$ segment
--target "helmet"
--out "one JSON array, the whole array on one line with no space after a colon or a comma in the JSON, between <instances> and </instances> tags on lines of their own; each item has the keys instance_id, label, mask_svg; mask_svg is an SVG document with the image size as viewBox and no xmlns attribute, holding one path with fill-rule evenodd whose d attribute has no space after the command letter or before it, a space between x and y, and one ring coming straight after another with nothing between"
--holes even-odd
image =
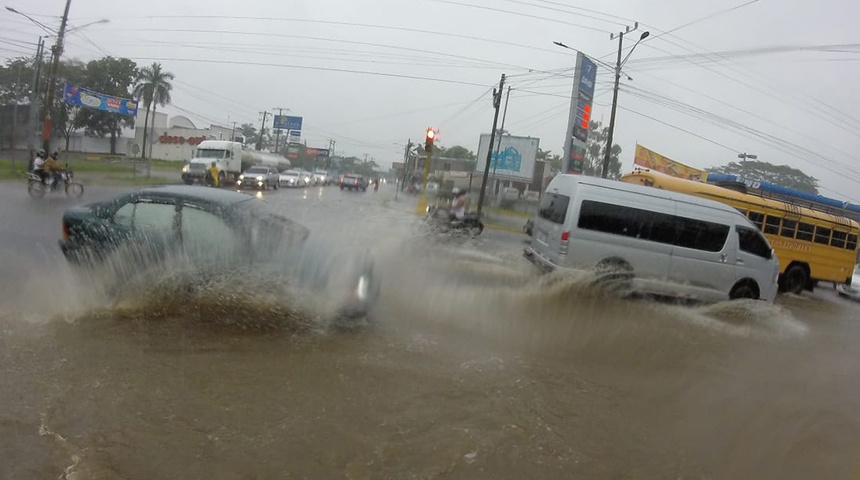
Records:
<instances>
[{"instance_id":1,"label":"helmet","mask_svg":"<svg viewBox=\"0 0 860 480\"><path fill-rule=\"evenodd\" d=\"M40 158L47 158L47 153L42 149L41 149L36 152L36 156Z\"/></svg>"},{"instance_id":2,"label":"helmet","mask_svg":"<svg viewBox=\"0 0 860 480\"><path fill-rule=\"evenodd\" d=\"M56 152L51 153L50 156L52 158L56 160L58 157L58 152L54 151Z\"/></svg>"},{"instance_id":3,"label":"helmet","mask_svg":"<svg viewBox=\"0 0 860 480\"><path fill-rule=\"evenodd\" d=\"M458 188L456 187L452 189L452 194L456 196L461 194L461 190Z\"/></svg>"}]
</instances>

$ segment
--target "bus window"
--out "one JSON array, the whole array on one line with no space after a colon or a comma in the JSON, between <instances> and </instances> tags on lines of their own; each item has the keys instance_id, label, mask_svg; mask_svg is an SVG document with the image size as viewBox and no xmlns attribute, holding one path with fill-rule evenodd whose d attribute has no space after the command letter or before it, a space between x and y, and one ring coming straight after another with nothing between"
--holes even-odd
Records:
<instances>
[{"instance_id":1,"label":"bus window","mask_svg":"<svg viewBox=\"0 0 860 480\"><path fill-rule=\"evenodd\" d=\"M839 248L845 248L845 241L848 233L834 230L832 233L831 246Z\"/></svg>"},{"instance_id":2,"label":"bus window","mask_svg":"<svg viewBox=\"0 0 860 480\"><path fill-rule=\"evenodd\" d=\"M795 230L797 225L797 222L793 220L784 219L782 223L782 227L780 232L780 236L791 238L794 238L795 234Z\"/></svg>"},{"instance_id":3,"label":"bus window","mask_svg":"<svg viewBox=\"0 0 860 480\"><path fill-rule=\"evenodd\" d=\"M761 230L763 226L765 215L762 213L750 211L748 214L748 217L751 221L754 224Z\"/></svg>"},{"instance_id":4,"label":"bus window","mask_svg":"<svg viewBox=\"0 0 860 480\"><path fill-rule=\"evenodd\" d=\"M773 215L767 215L763 231L766 234L778 235L780 228L781 218Z\"/></svg>"},{"instance_id":5,"label":"bus window","mask_svg":"<svg viewBox=\"0 0 860 480\"><path fill-rule=\"evenodd\" d=\"M830 242L831 230L828 228L817 226L815 230L815 236L814 241L819 244L828 245Z\"/></svg>"},{"instance_id":6,"label":"bus window","mask_svg":"<svg viewBox=\"0 0 860 480\"><path fill-rule=\"evenodd\" d=\"M810 224L804 223L798 223L796 238L799 240L808 241L812 241L813 235L814 226Z\"/></svg>"},{"instance_id":7,"label":"bus window","mask_svg":"<svg viewBox=\"0 0 860 480\"><path fill-rule=\"evenodd\" d=\"M855 234L848 234L847 236L846 249L854 251L857 247L858 236Z\"/></svg>"}]
</instances>

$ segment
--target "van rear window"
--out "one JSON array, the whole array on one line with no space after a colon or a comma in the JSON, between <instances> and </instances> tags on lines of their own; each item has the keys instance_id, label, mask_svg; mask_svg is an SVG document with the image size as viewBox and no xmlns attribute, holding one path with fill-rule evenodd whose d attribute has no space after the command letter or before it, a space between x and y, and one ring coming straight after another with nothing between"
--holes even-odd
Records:
<instances>
[{"instance_id":1,"label":"van rear window","mask_svg":"<svg viewBox=\"0 0 860 480\"><path fill-rule=\"evenodd\" d=\"M542 200L538 213L538 216L551 222L559 224L563 224L566 216L570 200L570 197L563 195L547 192Z\"/></svg>"}]
</instances>

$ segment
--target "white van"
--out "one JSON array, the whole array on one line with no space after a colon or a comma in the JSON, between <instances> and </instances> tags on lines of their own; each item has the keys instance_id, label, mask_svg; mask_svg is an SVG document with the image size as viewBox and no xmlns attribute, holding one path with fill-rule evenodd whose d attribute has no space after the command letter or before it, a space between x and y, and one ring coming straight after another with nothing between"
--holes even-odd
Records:
<instances>
[{"instance_id":1,"label":"white van","mask_svg":"<svg viewBox=\"0 0 860 480\"><path fill-rule=\"evenodd\" d=\"M558 175L550 183L542 200L534 223L531 244L524 253L527 258L544 269L594 269L600 276L611 272L615 278L632 279L629 283L633 290L649 294L712 301L740 298L751 298L773 301L777 292L778 261L765 237L745 216L725 204L688 195L616 181L572 175Z\"/></svg>"}]
</instances>

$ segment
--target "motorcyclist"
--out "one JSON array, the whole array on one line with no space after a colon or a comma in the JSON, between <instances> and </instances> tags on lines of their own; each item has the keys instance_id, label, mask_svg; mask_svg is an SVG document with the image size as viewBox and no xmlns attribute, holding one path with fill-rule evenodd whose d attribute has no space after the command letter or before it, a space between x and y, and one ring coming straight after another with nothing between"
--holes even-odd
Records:
<instances>
[{"instance_id":1,"label":"motorcyclist","mask_svg":"<svg viewBox=\"0 0 860 480\"><path fill-rule=\"evenodd\" d=\"M58 152L53 152L45 160L42 166L43 170L51 177L50 187L53 189L62 178L61 172L65 171L58 163Z\"/></svg>"},{"instance_id":2,"label":"motorcyclist","mask_svg":"<svg viewBox=\"0 0 860 480\"><path fill-rule=\"evenodd\" d=\"M452 222L461 220L465 217L468 198L459 188L455 187L452 191L453 197L449 211Z\"/></svg>"},{"instance_id":3,"label":"motorcyclist","mask_svg":"<svg viewBox=\"0 0 860 480\"><path fill-rule=\"evenodd\" d=\"M37 174L40 178L44 185L48 176L43 167L47 155L44 150L38 150L33 161L33 172Z\"/></svg>"},{"instance_id":4,"label":"motorcyclist","mask_svg":"<svg viewBox=\"0 0 860 480\"><path fill-rule=\"evenodd\" d=\"M215 188L219 187L219 179L220 171L217 166L216 162L212 162L210 168L209 166L208 172L211 178L213 183L212 183Z\"/></svg>"}]
</instances>

